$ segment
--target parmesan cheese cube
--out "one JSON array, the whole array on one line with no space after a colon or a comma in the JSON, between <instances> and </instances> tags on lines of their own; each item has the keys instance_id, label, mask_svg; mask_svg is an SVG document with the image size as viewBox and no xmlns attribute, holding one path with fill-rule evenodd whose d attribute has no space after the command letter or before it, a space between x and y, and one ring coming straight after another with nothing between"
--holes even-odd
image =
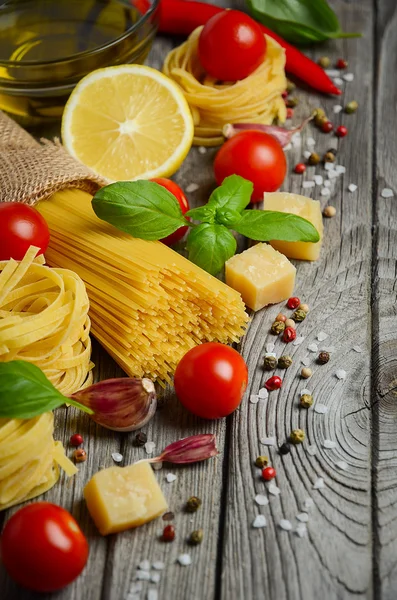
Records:
<instances>
[{"instance_id":1,"label":"parmesan cheese cube","mask_svg":"<svg viewBox=\"0 0 397 600\"><path fill-rule=\"evenodd\" d=\"M280 302L290 297L294 289L296 269L283 254L278 252L267 243L259 243L245 251L230 258L226 263L225 275L227 284L240 293L246 305L256 311L267 305Z\"/></svg>"},{"instance_id":2,"label":"parmesan cheese cube","mask_svg":"<svg viewBox=\"0 0 397 600\"><path fill-rule=\"evenodd\" d=\"M320 202L297 194L282 192L277 192L273 193L265 193L263 210L269 210L295 214L309 221L315 226L319 233L320 239L317 243L303 242L289 242L274 240L270 242L273 247L289 258L313 261L318 259L322 245L323 231L323 223Z\"/></svg>"},{"instance_id":3,"label":"parmesan cheese cube","mask_svg":"<svg viewBox=\"0 0 397 600\"><path fill-rule=\"evenodd\" d=\"M114 467L102 470L95 474L84 489L84 496L90 513L101 534L106 535L139 526L157 517L167 510L168 506L149 463L143 462L122 468Z\"/></svg>"}]
</instances>

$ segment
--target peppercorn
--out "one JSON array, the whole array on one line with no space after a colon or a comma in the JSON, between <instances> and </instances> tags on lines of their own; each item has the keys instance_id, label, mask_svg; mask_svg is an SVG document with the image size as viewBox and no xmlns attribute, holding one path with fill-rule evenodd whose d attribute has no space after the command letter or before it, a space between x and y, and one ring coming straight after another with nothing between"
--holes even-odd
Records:
<instances>
[{"instance_id":1,"label":"peppercorn","mask_svg":"<svg viewBox=\"0 0 397 600\"><path fill-rule=\"evenodd\" d=\"M316 165L320 162L321 158L318 153L312 152L308 159L309 166L310 165L314 166Z\"/></svg>"},{"instance_id":2,"label":"peppercorn","mask_svg":"<svg viewBox=\"0 0 397 600\"><path fill-rule=\"evenodd\" d=\"M314 121L315 125L319 128L321 128L324 123L328 122L328 119L325 114L323 115L316 115L314 119Z\"/></svg>"},{"instance_id":3,"label":"peppercorn","mask_svg":"<svg viewBox=\"0 0 397 600\"><path fill-rule=\"evenodd\" d=\"M306 312L300 309L298 309L293 313L292 317L295 322L299 322L303 321L306 317L307 316Z\"/></svg>"},{"instance_id":4,"label":"peppercorn","mask_svg":"<svg viewBox=\"0 0 397 600\"><path fill-rule=\"evenodd\" d=\"M302 367L301 374L302 378L306 379L310 378L312 374L312 370L310 368L304 367L303 369Z\"/></svg>"},{"instance_id":5,"label":"peppercorn","mask_svg":"<svg viewBox=\"0 0 397 600\"><path fill-rule=\"evenodd\" d=\"M256 459L255 464L257 467L262 469L268 465L268 457L263 455L262 456L258 456Z\"/></svg>"},{"instance_id":6,"label":"peppercorn","mask_svg":"<svg viewBox=\"0 0 397 600\"><path fill-rule=\"evenodd\" d=\"M342 125L336 128L335 134L336 136L341 138L346 136L348 133L348 128Z\"/></svg>"},{"instance_id":7,"label":"peppercorn","mask_svg":"<svg viewBox=\"0 0 397 600\"><path fill-rule=\"evenodd\" d=\"M320 117L325 116L325 111L321 108L317 108L313 111L312 115L315 119L315 117Z\"/></svg>"},{"instance_id":8,"label":"peppercorn","mask_svg":"<svg viewBox=\"0 0 397 600\"><path fill-rule=\"evenodd\" d=\"M285 323L282 321L274 321L272 325L270 330L273 335L278 335L284 331L285 327Z\"/></svg>"},{"instance_id":9,"label":"peppercorn","mask_svg":"<svg viewBox=\"0 0 397 600\"><path fill-rule=\"evenodd\" d=\"M143 432L139 432L135 435L134 442L135 446L141 447L145 445L147 441L147 435Z\"/></svg>"},{"instance_id":10,"label":"peppercorn","mask_svg":"<svg viewBox=\"0 0 397 600\"><path fill-rule=\"evenodd\" d=\"M337 60L336 64L336 68L339 69L343 69L347 68L348 64L349 63L345 60L340 58L340 59Z\"/></svg>"},{"instance_id":11,"label":"peppercorn","mask_svg":"<svg viewBox=\"0 0 397 600\"><path fill-rule=\"evenodd\" d=\"M300 299L297 297L290 297L287 301L287 306L290 310L294 310L298 307L300 303Z\"/></svg>"},{"instance_id":12,"label":"peppercorn","mask_svg":"<svg viewBox=\"0 0 397 600\"><path fill-rule=\"evenodd\" d=\"M326 206L323 211L323 215L328 218L331 218L335 216L336 214L336 208L332 206Z\"/></svg>"},{"instance_id":13,"label":"peppercorn","mask_svg":"<svg viewBox=\"0 0 397 600\"><path fill-rule=\"evenodd\" d=\"M265 370L274 370L277 366L278 362L276 357L271 355L267 355L264 357L264 361L263 366Z\"/></svg>"},{"instance_id":14,"label":"peppercorn","mask_svg":"<svg viewBox=\"0 0 397 600\"><path fill-rule=\"evenodd\" d=\"M167 512L163 514L162 519L164 521L172 521L175 517L174 513L170 511Z\"/></svg>"},{"instance_id":15,"label":"peppercorn","mask_svg":"<svg viewBox=\"0 0 397 600\"><path fill-rule=\"evenodd\" d=\"M278 367L282 369L286 369L290 367L292 365L293 361L291 357L287 355L282 355L278 360Z\"/></svg>"},{"instance_id":16,"label":"peppercorn","mask_svg":"<svg viewBox=\"0 0 397 600\"><path fill-rule=\"evenodd\" d=\"M76 449L73 453L73 456L76 463L78 463L85 462L87 459L87 454L85 450L81 448L78 448L80 449Z\"/></svg>"},{"instance_id":17,"label":"peppercorn","mask_svg":"<svg viewBox=\"0 0 397 600\"><path fill-rule=\"evenodd\" d=\"M175 538L175 527L172 525L166 525L168 526L164 527L162 538L164 542L172 542Z\"/></svg>"},{"instance_id":18,"label":"peppercorn","mask_svg":"<svg viewBox=\"0 0 397 600\"><path fill-rule=\"evenodd\" d=\"M276 470L272 467L265 467L262 472L262 476L265 481L269 481L274 478L276 477Z\"/></svg>"},{"instance_id":19,"label":"peppercorn","mask_svg":"<svg viewBox=\"0 0 397 600\"><path fill-rule=\"evenodd\" d=\"M278 313L278 314L275 319L275 321L280 321L285 322L286 320L286 316L281 313Z\"/></svg>"},{"instance_id":20,"label":"peppercorn","mask_svg":"<svg viewBox=\"0 0 397 600\"><path fill-rule=\"evenodd\" d=\"M291 432L290 437L290 442L294 444L299 444L303 442L305 438L305 434L303 430L299 429L296 429Z\"/></svg>"},{"instance_id":21,"label":"peppercorn","mask_svg":"<svg viewBox=\"0 0 397 600\"><path fill-rule=\"evenodd\" d=\"M197 511L200 507L202 503L201 499L195 496L192 496L187 500L186 507L187 512L193 513Z\"/></svg>"},{"instance_id":22,"label":"peppercorn","mask_svg":"<svg viewBox=\"0 0 397 600\"><path fill-rule=\"evenodd\" d=\"M79 434L76 434L72 435L69 442L71 446L77 447L83 444L83 437Z\"/></svg>"},{"instance_id":23,"label":"peppercorn","mask_svg":"<svg viewBox=\"0 0 397 600\"><path fill-rule=\"evenodd\" d=\"M282 92L282 98L285 100L288 96L288 91L286 90Z\"/></svg>"},{"instance_id":24,"label":"peppercorn","mask_svg":"<svg viewBox=\"0 0 397 600\"><path fill-rule=\"evenodd\" d=\"M201 543L203 539L203 530L201 529L199 529L192 532L189 538L189 543L193 545L197 545Z\"/></svg>"},{"instance_id":25,"label":"peppercorn","mask_svg":"<svg viewBox=\"0 0 397 600\"><path fill-rule=\"evenodd\" d=\"M286 117L288 119L292 119L294 114L294 110L291 108L287 108Z\"/></svg>"},{"instance_id":26,"label":"peppercorn","mask_svg":"<svg viewBox=\"0 0 397 600\"><path fill-rule=\"evenodd\" d=\"M313 403L313 399L312 395L308 394L303 394L300 398L300 405L304 408L310 408L310 405L311 407Z\"/></svg>"},{"instance_id":27,"label":"peppercorn","mask_svg":"<svg viewBox=\"0 0 397 600\"><path fill-rule=\"evenodd\" d=\"M294 341L296 338L296 331L295 329L291 327L287 327L284 331L283 336L283 340L286 344L287 343Z\"/></svg>"},{"instance_id":28,"label":"peppercorn","mask_svg":"<svg viewBox=\"0 0 397 600\"><path fill-rule=\"evenodd\" d=\"M333 125L331 121L327 120L321 124L321 131L325 133L330 133L333 129Z\"/></svg>"},{"instance_id":29,"label":"peppercorn","mask_svg":"<svg viewBox=\"0 0 397 600\"><path fill-rule=\"evenodd\" d=\"M293 319L289 318L290 319L286 319L285 324L286 329L288 327L294 329L295 329L296 325L295 321Z\"/></svg>"},{"instance_id":30,"label":"peppercorn","mask_svg":"<svg viewBox=\"0 0 397 600\"><path fill-rule=\"evenodd\" d=\"M290 98L288 98L286 102L286 106L289 108L294 108L298 105L299 101L298 98L294 97Z\"/></svg>"},{"instance_id":31,"label":"peppercorn","mask_svg":"<svg viewBox=\"0 0 397 600\"><path fill-rule=\"evenodd\" d=\"M317 361L318 363L323 365L327 363L330 359L330 354L327 352L323 351L319 353Z\"/></svg>"},{"instance_id":32,"label":"peppercorn","mask_svg":"<svg viewBox=\"0 0 397 600\"><path fill-rule=\"evenodd\" d=\"M358 105L357 101L352 101L348 103L345 108L345 112L348 114L352 114L357 111Z\"/></svg>"},{"instance_id":33,"label":"peppercorn","mask_svg":"<svg viewBox=\"0 0 397 600\"><path fill-rule=\"evenodd\" d=\"M273 376L266 381L264 385L265 387L268 391L273 391L278 389L281 388L282 384L282 379L278 376Z\"/></svg>"},{"instance_id":34,"label":"peppercorn","mask_svg":"<svg viewBox=\"0 0 397 600\"><path fill-rule=\"evenodd\" d=\"M287 441L286 443L283 443L279 448L279 452L281 455L285 455L289 453L290 451L290 445Z\"/></svg>"},{"instance_id":35,"label":"peppercorn","mask_svg":"<svg viewBox=\"0 0 397 600\"><path fill-rule=\"evenodd\" d=\"M296 87L296 85L291 81L287 79L287 87L286 89L288 93L292 92Z\"/></svg>"},{"instance_id":36,"label":"peppercorn","mask_svg":"<svg viewBox=\"0 0 397 600\"><path fill-rule=\"evenodd\" d=\"M309 307L308 304L304 303L301 303L298 308L298 309L302 310L306 313L310 312L309 311Z\"/></svg>"},{"instance_id":37,"label":"peppercorn","mask_svg":"<svg viewBox=\"0 0 397 600\"><path fill-rule=\"evenodd\" d=\"M331 63L330 59L326 56L323 56L318 59L318 63L323 69L327 69L330 65Z\"/></svg>"},{"instance_id":38,"label":"peppercorn","mask_svg":"<svg viewBox=\"0 0 397 600\"><path fill-rule=\"evenodd\" d=\"M324 161L325 163L329 162L331 163L335 162L335 154L329 150L329 151L326 152L324 156Z\"/></svg>"},{"instance_id":39,"label":"peppercorn","mask_svg":"<svg viewBox=\"0 0 397 600\"><path fill-rule=\"evenodd\" d=\"M306 169L306 165L303 163L298 163L294 168L294 172L297 174L302 174L304 173Z\"/></svg>"}]
</instances>

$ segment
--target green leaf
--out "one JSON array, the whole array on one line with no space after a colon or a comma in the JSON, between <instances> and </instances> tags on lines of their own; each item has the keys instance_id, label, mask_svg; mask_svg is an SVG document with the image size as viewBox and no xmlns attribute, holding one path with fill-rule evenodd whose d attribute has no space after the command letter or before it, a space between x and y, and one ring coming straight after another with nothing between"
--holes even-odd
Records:
<instances>
[{"instance_id":1,"label":"green leaf","mask_svg":"<svg viewBox=\"0 0 397 600\"><path fill-rule=\"evenodd\" d=\"M95 214L101 219L113 225L117 228L137 238L149 240L159 240L171 234L181 227L189 224L184 218L179 204L174 196L167 190L155 182L140 180L132 182L127 181L114 183L100 189L93 198L92 205Z\"/></svg>"},{"instance_id":2,"label":"green leaf","mask_svg":"<svg viewBox=\"0 0 397 600\"><path fill-rule=\"evenodd\" d=\"M28 419L53 410L63 404L67 401L81 409L92 414L92 411L79 403L65 398L52 384L38 367L30 363L23 361L11 361L9 362L0 362L0 418L7 418Z\"/></svg>"},{"instance_id":3,"label":"green leaf","mask_svg":"<svg viewBox=\"0 0 397 600\"><path fill-rule=\"evenodd\" d=\"M305 242L318 242L320 238L317 230L311 222L296 215L282 212L262 210L247 210L242 213L241 219L234 228L237 232L254 240L261 241L280 240L294 242L298 241Z\"/></svg>"},{"instance_id":4,"label":"green leaf","mask_svg":"<svg viewBox=\"0 0 397 600\"><path fill-rule=\"evenodd\" d=\"M187 211L186 215L192 218L192 219L202 221L202 222L213 223L215 219L216 211L215 207L209 207L207 203L206 205L195 208Z\"/></svg>"},{"instance_id":5,"label":"green leaf","mask_svg":"<svg viewBox=\"0 0 397 600\"><path fill-rule=\"evenodd\" d=\"M357 37L361 34L342 33L337 16L325 0L247 0L248 6L255 19L267 26L288 41L295 44L303 43L320 42L329 39L345 37Z\"/></svg>"},{"instance_id":6,"label":"green leaf","mask_svg":"<svg viewBox=\"0 0 397 600\"><path fill-rule=\"evenodd\" d=\"M253 183L237 175L232 175L225 178L221 185L214 190L211 195L207 205L209 207L215 207L217 210L224 207L235 211L240 212L249 204L253 190Z\"/></svg>"},{"instance_id":7,"label":"green leaf","mask_svg":"<svg viewBox=\"0 0 397 600\"><path fill-rule=\"evenodd\" d=\"M237 245L234 236L224 225L204 223L190 231L187 240L187 247L189 254L189 260L208 272L213 275L219 273L228 259L235 254Z\"/></svg>"},{"instance_id":8,"label":"green leaf","mask_svg":"<svg viewBox=\"0 0 397 600\"><path fill-rule=\"evenodd\" d=\"M216 211L216 222L225 226L233 229L237 223L241 220L241 213L234 210L231 210L227 208L221 208Z\"/></svg>"}]
</instances>

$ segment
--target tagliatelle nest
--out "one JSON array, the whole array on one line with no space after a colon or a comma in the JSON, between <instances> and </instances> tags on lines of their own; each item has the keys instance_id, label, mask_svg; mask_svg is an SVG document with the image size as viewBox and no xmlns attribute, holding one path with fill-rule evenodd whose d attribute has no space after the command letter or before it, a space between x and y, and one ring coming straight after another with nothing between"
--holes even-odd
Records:
<instances>
[{"instance_id":1,"label":"tagliatelle nest","mask_svg":"<svg viewBox=\"0 0 397 600\"><path fill-rule=\"evenodd\" d=\"M187 41L167 54L162 71L180 86L191 109L195 126L194 145L215 146L224 142L222 132L224 124L243 122L270 124L276 119L282 122L286 120L286 109L282 94L287 85L284 69L285 63L285 53L283 48L271 38L266 35L267 48L265 60L248 78L232 83L220 82L208 76L199 62L197 48L202 27L198 27L189 37Z\"/></svg>"}]
</instances>

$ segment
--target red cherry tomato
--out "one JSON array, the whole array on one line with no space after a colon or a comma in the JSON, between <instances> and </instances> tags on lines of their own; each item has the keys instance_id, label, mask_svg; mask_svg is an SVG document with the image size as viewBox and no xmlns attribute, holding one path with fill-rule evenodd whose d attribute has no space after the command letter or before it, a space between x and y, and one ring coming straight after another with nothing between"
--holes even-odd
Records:
<instances>
[{"instance_id":1,"label":"red cherry tomato","mask_svg":"<svg viewBox=\"0 0 397 600\"><path fill-rule=\"evenodd\" d=\"M22 260L30 245L37 246L40 250L40 254L44 253L48 247L50 235L47 223L38 211L32 207L22 203L6 202L0 204L0 260L8 260L13 257L16 260Z\"/></svg>"},{"instance_id":2,"label":"red cherry tomato","mask_svg":"<svg viewBox=\"0 0 397 600\"><path fill-rule=\"evenodd\" d=\"M154 178L150 180L155 182L165 188L173 194L179 203L181 210L184 215L190 208L188 201L183 191L176 183L171 180L164 178ZM183 226L165 238L160 240L160 241L169 246L173 245L182 239L188 230L188 226Z\"/></svg>"},{"instance_id":3,"label":"red cherry tomato","mask_svg":"<svg viewBox=\"0 0 397 600\"><path fill-rule=\"evenodd\" d=\"M174 383L177 396L181 403L195 415L208 419L217 419L231 414L239 405L246 389L248 380L248 371L245 361L237 351L230 347L220 343L210 342L194 347L186 353L177 366L174 378Z\"/></svg>"},{"instance_id":4,"label":"red cherry tomato","mask_svg":"<svg viewBox=\"0 0 397 600\"><path fill-rule=\"evenodd\" d=\"M208 74L221 81L235 81L243 79L250 75L263 62L266 52L266 40L258 24L249 16L239 11L233 10L228 10L215 15L207 21L199 37L198 52L200 62Z\"/></svg>"},{"instance_id":5,"label":"red cherry tomato","mask_svg":"<svg viewBox=\"0 0 397 600\"><path fill-rule=\"evenodd\" d=\"M217 183L221 184L225 177L234 174L239 175L255 184L251 200L253 203L262 201L264 192L274 192L280 187L284 180L286 174L287 166L285 155L280 143L267 133L255 131L243 131L234 136L223 145L216 156L214 164L214 170Z\"/></svg>"},{"instance_id":6,"label":"red cherry tomato","mask_svg":"<svg viewBox=\"0 0 397 600\"><path fill-rule=\"evenodd\" d=\"M14 514L6 524L0 542L1 557L4 565L9 574L17 583L31 590L42 592L51 592L62 588L72 582L82 571L87 561L89 550L88 543L74 518L64 509L56 505L46 502L37 502L24 507Z\"/></svg>"}]
</instances>

